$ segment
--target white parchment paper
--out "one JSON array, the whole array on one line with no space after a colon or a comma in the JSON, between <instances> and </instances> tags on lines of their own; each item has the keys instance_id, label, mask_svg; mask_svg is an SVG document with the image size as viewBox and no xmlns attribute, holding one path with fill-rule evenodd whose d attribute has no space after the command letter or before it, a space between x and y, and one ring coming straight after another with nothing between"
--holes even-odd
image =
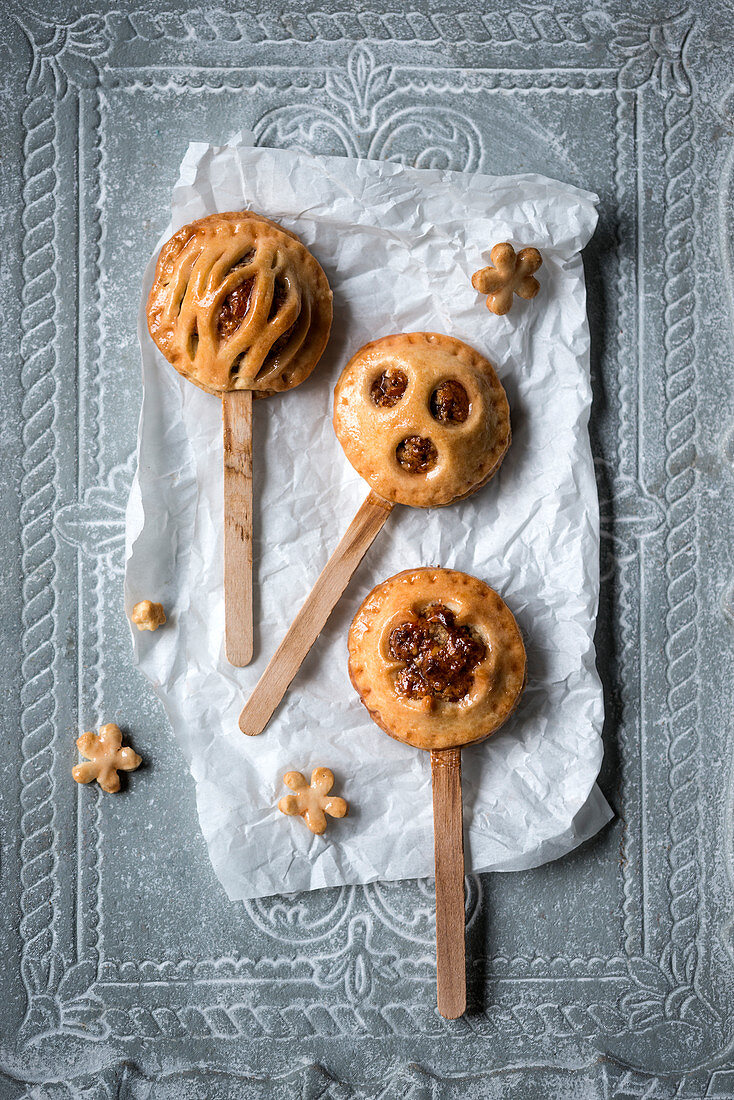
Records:
<instances>
[{"instance_id":1,"label":"white parchment paper","mask_svg":"<svg viewBox=\"0 0 734 1100\"><path fill-rule=\"evenodd\" d=\"M372 585L409 566L437 564L472 572L499 590L518 619L527 644L529 682L521 705L506 727L487 742L462 752L467 869L522 869L564 855L612 816L595 783L601 759L602 698L592 645L598 594L598 509L587 429L590 404L589 347L581 250L594 229L596 196L540 176L496 178L251 147L245 134L224 147L190 144L173 195L170 233L192 219L217 211L252 207L296 232L323 264L334 292L334 323L328 352L305 385L255 404L256 660L246 670L229 667L223 649L221 404L178 376L148 337L144 312L155 260L146 268L139 327L144 384L137 471L127 513L126 610L143 597L163 601L169 622L156 633L133 633L135 660L162 700L196 782L198 813L215 872L232 899L351 883L431 875L434 867L429 755L391 740L372 723L347 680L346 631L357 606ZM430 511L396 507L265 733L250 740L237 730L239 709L367 491L342 454L330 422L333 385L348 356L364 343L389 333L413 330L444 331L473 345L493 361L509 395L514 441L497 478L465 502ZM541 248L540 294L500 319L490 313L469 282L495 242L505 240ZM351 812L319 838L276 809L285 771L331 767Z\"/></svg>"}]
</instances>

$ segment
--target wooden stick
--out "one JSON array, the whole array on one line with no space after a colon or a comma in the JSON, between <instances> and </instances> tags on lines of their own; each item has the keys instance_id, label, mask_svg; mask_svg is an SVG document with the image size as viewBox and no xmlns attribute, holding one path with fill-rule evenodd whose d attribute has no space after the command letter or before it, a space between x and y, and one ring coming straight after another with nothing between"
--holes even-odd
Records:
<instances>
[{"instance_id":1,"label":"wooden stick","mask_svg":"<svg viewBox=\"0 0 734 1100\"><path fill-rule=\"evenodd\" d=\"M250 663L253 655L253 579L252 574L253 552L252 466L252 390L235 390L224 393L222 399L224 462L224 562L225 640L227 658L233 666L242 667Z\"/></svg>"},{"instance_id":2,"label":"wooden stick","mask_svg":"<svg viewBox=\"0 0 734 1100\"><path fill-rule=\"evenodd\" d=\"M464 896L464 864L461 777L461 749L431 750L434 825L436 919L437 1001L440 1014L447 1019L456 1019L466 1011L465 909Z\"/></svg>"},{"instance_id":3,"label":"wooden stick","mask_svg":"<svg viewBox=\"0 0 734 1100\"><path fill-rule=\"evenodd\" d=\"M318 578L313 588L265 670L240 715L239 723L241 731L250 736L258 735L264 730L294 677L318 636L360 562L392 511L393 504L370 492Z\"/></svg>"}]
</instances>

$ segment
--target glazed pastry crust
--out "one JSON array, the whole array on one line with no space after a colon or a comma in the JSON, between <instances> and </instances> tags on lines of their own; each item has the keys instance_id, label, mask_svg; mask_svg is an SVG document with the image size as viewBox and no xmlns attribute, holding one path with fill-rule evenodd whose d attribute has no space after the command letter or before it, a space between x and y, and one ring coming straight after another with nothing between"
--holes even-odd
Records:
<instances>
[{"instance_id":1,"label":"glazed pastry crust","mask_svg":"<svg viewBox=\"0 0 734 1100\"><path fill-rule=\"evenodd\" d=\"M420 332L388 336L363 346L347 364L335 387L333 427L349 461L375 492L387 500L417 507L443 506L469 495L490 480L500 466L511 440L509 408L504 390L490 362L465 343L442 334ZM431 401L439 385L457 381L465 390L470 402L467 419L459 423L441 423L432 412ZM424 473L405 470L397 459L399 445L414 436L430 440L436 451L435 467ZM379 407L372 398L373 387L384 371L400 371L408 380L404 394L390 407Z\"/></svg>"},{"instance_id":2,"label":"glazed pastry crust","mask_svg":"<svg viewBox=\"0 0 734 1100\"><path fill-rule=\"evenodd\" d=\"M166 622L166 616L162 604L155 602L146 599L138 603L132 608L131 619L140 631L155 631Z\"/></svg>"},{"instance_id":3,"label":"glazed pastry crust","mask_svg":"<svg viewBox=\"0 0 734 1100\"><path fill-rule=\"evenodd\" d=\"M520 631L510 610L498 594L481 580L459 571L429 567L403 571L374 588L364 600L351 625L348 638L350 679L373 720L393 738L425 750L459 747L484 740L504 723L517 705L526 681L526 654ZM395 680L405 663L392 658L388 641L394 628L411 620L427 605L440 603L455 613L457 625L468 626L484 644L487 653L474 670L472 689L456 703L430 697L406 698L395 691Z\"/></svg>"},{"instance_id":4,"label":"glazed pastry crust","mask_svg":"<svg viewBox=\"0 0 734 1100\"><path fill-rule=\"evenodd\" d=\"M266 218L249 211L214 214L184 226L161 249L147 306L148 331L163 354L184 377L208 392L218 394L230 390L249 389L262 396L292 388L305 380L315 367L327 344L332 318L332 295L325 273L311 253L295 235ZM242 317L223 325L231 297L239 289L248 306Z\"/></svg>"},{"instance_id":5,"label":"glazed pastry crust","mask_svg":"<svg viewBox=\"0 0 734 1100\"><path fill-rule=\"evenodd\" d=\"M474 273L472 277L472 284L477 291L487 295L486 304L489 310L499 316L505 315L512 307L515 294L526 300L534 298L541 287L534 274L542 264L541 253L534 247L525 247L516 254L512 245L508 242L500 242L493 247L490 254L490 265Z\"/></svg>"}]
</instances>

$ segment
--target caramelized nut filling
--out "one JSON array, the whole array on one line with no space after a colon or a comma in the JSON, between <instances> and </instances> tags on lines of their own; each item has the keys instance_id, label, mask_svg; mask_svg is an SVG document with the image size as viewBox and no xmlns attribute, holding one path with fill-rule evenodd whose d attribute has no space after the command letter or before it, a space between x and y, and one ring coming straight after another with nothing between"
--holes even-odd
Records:
<instances>
[{"instance_id":1,"label":"caramelized nut filling","mask_svg":"<svg viewBox=\"0 0 734 1100\"><path fill-rule=\"evenodd\" d=\"M398 369L384 371L373 383L371 389L371 396L373 403L379 407L387 408L392 407L400 401L406 391L408 380L404 372Z\"/></svg>"},{"instance_id":2,"label":"caramelized nut filling","mask_svg":"<svg viewBox=\"0 0 734 1100\"><path fill-rule=\"evenodd\" d=\"M438 453L434 444L430 439L415 435L408 437L401 442L396 449L396 459L403 468L412 473L426 473L435 467L438 459Z\"/></svg>"},{"instance_id":3,"label":"caramelized nut filling","mask_svg":"<svg viewBox=\"0 0 734 1100\"><path fill-rule=\"evenodd\" d=\"M276 278L274 285L273 294L268 319L269 322L274 319L287 297L287 286L280 278Z\"/></svg>"},{"instance_id":4,"label":"caramelized nut filling","mask_svg":"<svg viewBox=\"0 0 734 1100\"><path fill-rule=\"evenodd\" d=\"M191 332L188 339L188 353L192 361L195 357L198 349L199 342L198 327L198 323L195 318Z\"/></svg>"},{"instance_id":5,"label":"caramelized nut filling","mask_svg":"<svg viewBox=\"0 0 734 1100\"><path fill-rule=\"evenodd\" d=\"M417 617L394 628L389 637L389 651L393 659L406 662L394 681L396 694L410 699L428 697L455 702L466 696L472 688L475 669L486 655L486 647L467 626L456 626L454 613L440 603L430 605L418 613Z\"/></svg>"},{"instance_id":6,"label":"caramelized nut filling","mask_svg":"<svg viewBox=\"0 0 734 1100\"><path fill-rule=\"evenodd\" d=\"M464 387L458 382L454 380L448 380L440 384L433 393L430 400L430 410L433 417L441 423L462 423L466 421L469 415L470 403L468 395Z\"/></svg>"},{"instance_id":7,"label":"caramelized nut filling","mask_svg":"<svg viewBox=\"0 0 734 1100\"><path fill-rule=\"evenodd\" d=\"M255 279L251 278L236 286L224 300L220 309L218 320L218 330L219 336L225 339L230 337L237 331L248 311Z\"/></svg>"},{"instance_id":8,"label":"caramelized nut filling","mask_svg":"<svg viewBox=\"0 0 734 1100\"><path fill-rule=\"evenodd\" d=\"M288 328L282 334L273 344L268 352L264 363L269 366L285 348L296 326L296 321Z\"/></svg>"}]
</instances>

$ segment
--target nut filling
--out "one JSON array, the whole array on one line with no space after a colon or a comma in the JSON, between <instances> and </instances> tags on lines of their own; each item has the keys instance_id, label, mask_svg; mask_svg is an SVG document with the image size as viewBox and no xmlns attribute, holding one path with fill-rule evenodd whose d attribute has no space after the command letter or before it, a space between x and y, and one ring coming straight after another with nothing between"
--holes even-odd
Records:
<instances>
[{"instance_id":1,"label":"nut filling","mask_svg":"<svg viewBox=\"0 0 734 1100\"><path fill-rule=\"evenodd\" d=\"M274 285L273 295L268 317L269 321L274 319L277 315L281 307L286 300L288 295L287 287L281 279L276 279Z\"/></svg>"},{"instance_id":2,"label":"nut filling","mask_svg":"<svg viewBox=\"0 0 734 1100\"><path fill-rule=\"evenodd\" d=\"M270 364L274 360L281 354L286 347L296 327L297 322L294 322L273 344L266 357L266 364Z\"/></svg>"},{"instance_id":3,"label":"nut filling","mask_svg":"<svg viewBox=\"0 0 734 1100\"><path fill-rule=\"evenodd\" d=\"M251 278L236 286L223 301L220 311L217 325L219 336L225 339L229 338L237 331L248 311L255 279Z\"/></svg>"},{"instance_id":4,"label":"nut filling","mask_svg":"<svg viewBox=\"0 0 734 1100\"><path fill-rule=\"evenodd\" d=\"M434 391L430 400L430 410L433 417L441 423L462 423L467 420L470 410L470 401L464 386L455 380L448 380L440 384Z\"/></svg>"},{"instance_id":5,"label":"nut filling","mask_svg":"<svg viewBox=\"0 0 734 1100\"><path fill-rule=\"evenodd\" d=\"M438 453L434 444L430 439L415 435L408 437L399 444L396 449L396 457L398 462L403 468L412 473L426 473L434 468L438 459Z\"/></svg>"},{"instance_id":6,"label":"nut filling","mask_svg":"<svg viewBox=\"0 0 734 1100\"><path fill-rule=\"evenodd\" d=\"M371 389L371 397L374 404L379 407L386 408L392 407L400 401L406 391L408 380L404 372L400 370L393 370L383 372L373 383Z\"/></svg>"},{"instance_id":7,"label":"nut filling","mask_svg":"<svg viewBox=\"0 0 734 1100\"><path fill-rule=\"evenodd\" d=\"M389 652L394 659L405 662L395 680L395 691L397 695L411 699L427 697L454 702L464 698L472 688L475 669L486 656L486 646L473 633L468 626L456 626L454 612L438 603L430 605L418 613L416 618L393 628L389 638Z\"/></svg>"}]
</instances>

